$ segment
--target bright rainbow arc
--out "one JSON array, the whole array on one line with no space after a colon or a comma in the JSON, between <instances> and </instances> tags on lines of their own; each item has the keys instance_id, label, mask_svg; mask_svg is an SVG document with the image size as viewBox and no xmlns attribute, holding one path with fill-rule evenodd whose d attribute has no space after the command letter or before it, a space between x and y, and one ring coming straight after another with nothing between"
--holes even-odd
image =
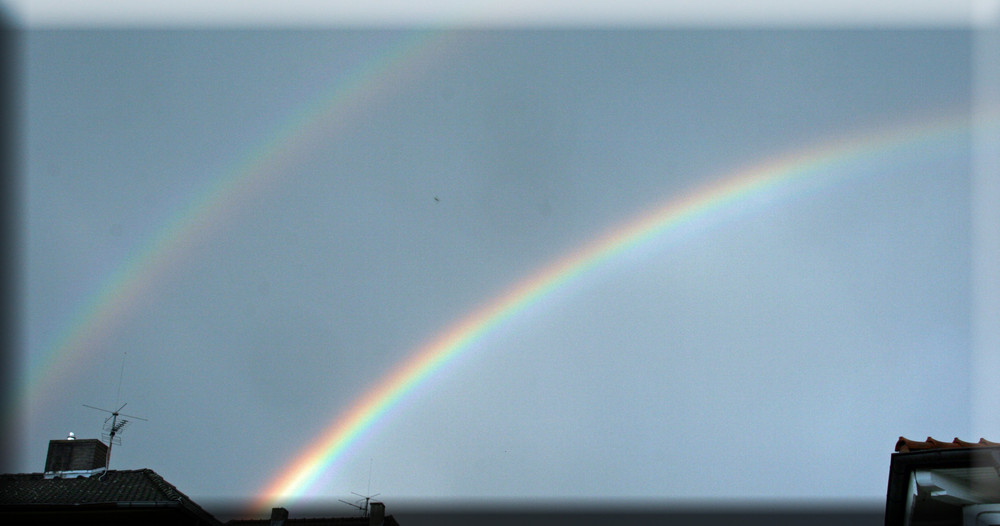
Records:
<instances>
[{"instance_id":1,"label":"bright rainbow arc","mask_svg":"<svg viewBox=\"0 0 1000 526\"><path fill-rule=\"evenodd\" d=\"M554 291L592 271L616 256L687 226L713 219L725 211L740 212L738 205L758 200L763 204L820 189L837 180L847 178L846 170L833 170L838 166L889 150L968 130L969 122L964 115L960 118L941 119L900 128L890 133L878 133L851 137L787 155L738 172L645 214L543 268L477 310L461 319L412 353L411 357L361 398L297 456L289 466L261 491L252 506L255 512L279 505L285 500L304 496L311 486L367 430L405 395L485 335Z\"/></svg>"},{"instance_id":2,"label":"bright rainbow arc","mask_svg":"<svg viewBox=\"0 0 1000 526\"><path fill-rule=\"evenodd\" d=\"M362 109L367 100L398 89L400 78L421 71L428 61L455 47L455 41L462 36L451 32L417 32L366 62L288 119L267 141L263 142L228 172L210 183L174 215L103 282L98 290L79 308L71 321L53 340L29 368L28 373L9 400L15 407L27 400L36 400L52 382L63 377L98 347L103 337L143 299L145 295L187 252L231 220L236 210L280 179L281 168L292 163L330 128L347 125L352 111Z\"/></svg>"}]
</instances>

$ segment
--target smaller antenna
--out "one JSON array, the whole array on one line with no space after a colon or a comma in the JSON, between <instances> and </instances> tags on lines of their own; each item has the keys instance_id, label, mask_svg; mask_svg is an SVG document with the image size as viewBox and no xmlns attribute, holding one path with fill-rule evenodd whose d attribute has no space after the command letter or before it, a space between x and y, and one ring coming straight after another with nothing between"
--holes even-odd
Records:
<instances>
[{"instance_id":1,"label":"smaller antenna","mask_svg":"<svg viewBox=\"0 0 1000 526\"><path fill-rule=\"evenodd\" d=\"M369 503L372 498L377 496L380 494L362 495L355 492L351 493L361 498L353 502L346 501L341 499L337 499L341 502L361 511L363 517L367 518L369 514ZM365 504L361 505L362 500Z\"/></svg>"}]
</instances>

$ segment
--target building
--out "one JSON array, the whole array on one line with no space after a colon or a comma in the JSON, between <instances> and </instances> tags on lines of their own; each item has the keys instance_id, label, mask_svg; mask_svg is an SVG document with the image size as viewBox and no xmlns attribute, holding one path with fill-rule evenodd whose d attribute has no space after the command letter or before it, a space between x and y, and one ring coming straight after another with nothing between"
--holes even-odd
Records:
<instances>
[{"instance_id":1,"label":"building","mask_svg":"<svg viewBox=\"0 0 1000 526\"><path fill-rule=\"evenodd\" d=\"M151 469L127 470L107 470L108 445L96 439L75 439L71 436L68 440L50 440L44 473L12 474L0 474L0 522L7 524L126 524L219 526L223 524Z\"/></svg>"},{"instance_id":2,"label":"building","mask_svg":"<svg viewBox=\"0 0 1000 526\"><path fill-rule=\"evenodd\" d=\"M108 446L97 439L75 439L50 440L44 473L0 474L0 524L37 524L41 525L88 524L118 525L135 524L157 526L176 525L203 526L246 525L290 526L300 524L315 526L400 526L391 515L386 516L384 504L371 502L371 513L364 517L289 519L287 509L273 508L270 519L220 521L151 469L125 470L107 470Z\"/></svg>"},{"instance_id":3,"label":"building","mask_svg":"<svg viewBox=\"0 0 1000 526\"><path fill-rule=\"evenodd\" d=\"M372 502L367 517L314 518L289 518L287 509L281 508L273 508L269 519L235 519L225 522L226 526L400 526L392 515L386 516L384 503Z\"/></svg>"},{"instance_id":4,"label":"building","mask_svg":"<svg viewBox=\"0 0 1000 526\"><path fill-rule=\"evenodd\" d=\"M900 437L891 458L884 523L888 526L979 526L1000 525L1000 444L982 439L978 442L965 442L956 438L951 442L943 442L929 437L923 442Z\"/></svg>"}]
</instances>

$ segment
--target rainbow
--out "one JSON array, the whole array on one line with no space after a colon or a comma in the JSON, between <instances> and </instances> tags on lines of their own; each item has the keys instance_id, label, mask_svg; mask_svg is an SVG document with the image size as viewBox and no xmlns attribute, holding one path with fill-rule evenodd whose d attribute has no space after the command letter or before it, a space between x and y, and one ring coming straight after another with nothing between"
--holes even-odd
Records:
<instances>
[{"instance_id":1,"label":"rainbow","mask_svg":"<svg viewBox=\"0 0 1000 526\"><path fill-rule=\"evenodd\" d=\"M355 114L368 110L372 102L405 84L403 80L427 69L428 64L438 61L463 38L461 32L414 32L354 70L346 73L331 87L291 116L269 137L231 168L211 181L142 245L131 252L131 256L113 271L75 312L69 323L30 360L28 372L8 399L13 406L11 413L26 400L38 401L42 395L51 395L49 388L70 374L90 354L97 352L103 339L140 305L147 301L154 287L193 248L232 221L241 207L281 179L282 168L294 162L319 139L346 126Z\"/></svg>"},{"instance_id":2,"label":"rainbow","mask_svg":"<svg viewBox=\"0 0 1000 526\"><path fill-rule=\"evenodd\" d=\"M407 394L486 335L543 298L603 266L611 260L672 233L693 232L699 227L732 213L741 213L754 206L764 206L813 192L847 176L849 164L876 158L908 146L917 147L968 131L970 124L966 118L927 120L897 129L853 136L805 149L740 170L648 212L540 269L476 310L460 319L411 353L409 358L359 399L295 457L289 465L260 491L252 506L254 512L300 497L368 430Z\"/></svg>"}]
</instances>

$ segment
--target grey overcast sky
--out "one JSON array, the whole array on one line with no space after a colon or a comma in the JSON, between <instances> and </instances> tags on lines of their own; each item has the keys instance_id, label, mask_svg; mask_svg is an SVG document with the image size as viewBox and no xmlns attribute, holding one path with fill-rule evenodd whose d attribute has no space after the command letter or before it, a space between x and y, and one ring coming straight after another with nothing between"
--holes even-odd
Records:
<instances>
[{"instance_id":1,"label":"grey overcast sky","mask_svg":"<svg viewBox=\"0 0 1000 526\"><path fill-rule=\"evenodd\" d=\"M23 377L12 413L22 425L19 471L41 471L49 439L99 436L104 415L81 406L114 407L149 420L131 423L112 455L112 469L152 468L196 501L253 496L291 465L300 453L393 370L455 324L547 266L645 214L779 158L831 147L831 159L792 181L789 192L764 191L729 202L683 232L670 230L610 258L510 316L412 388L321 473L306 494L335 500L370 491L386 501L486 499L845 500L872 503L884 499L890 454L897 436L999 440L1000 430L977 419L975 202L978 189L968 122L976 102L976 39L966 14L940 22L804 24L655 24L634 28L598 24L424 30L417 24L250 25L156 28L140 17L131 25L45 18L44 1L33 11L20 2L8 7L27 24L23 52ZM832 177L828 184L799 188L812 175ZM870 136L870 145L837 147Z\"/></svg>"}]
</instances>

